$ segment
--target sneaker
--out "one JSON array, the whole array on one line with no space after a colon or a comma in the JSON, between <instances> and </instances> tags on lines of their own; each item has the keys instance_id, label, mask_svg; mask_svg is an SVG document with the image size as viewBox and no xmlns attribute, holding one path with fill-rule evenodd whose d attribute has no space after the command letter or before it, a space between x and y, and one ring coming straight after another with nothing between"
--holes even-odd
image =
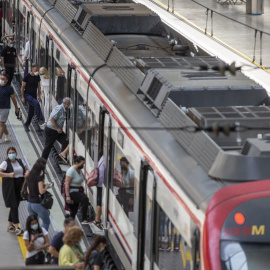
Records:
<instances>
[{"instance_id":1,"label":"sneaker","mask_svg":"<svg viewBox=\"0 0 270 270\"><path fill-rule=\"evenodd\" d=\"M9 142L10 140L10 134L6 135L5 136L5 142Z\"/></svg>"},{"instance_id":2,"label":"sneaker","mask_svg":"<svg viewBox=\"0 0 270 270\"><path fill-rule=\"evenodd\" d=\"M14 233L15 232L15 228L14 225L12 225L8 227L7 231L9 232L13 232Z\"/></svg>"},{"instance_id":3,"label":"sneaker","mask_svg":"<svg viewBox=\"0 0 270 270\"><path fill-rule=\"evenodd\" d=\"M17 228L15 231L16 236L20 236L23 235L24 231L20 228Z\"/></svg>"},{"instance_id":4,"label":"sneaker","mask_svg":"<svg viewBox=\"0 0 270 270\"><path fill-rule=\"evenodd\" d=\"M38 123L40 126L44 125L45 124L44 120L39 120Z\"/></svg>"},{"instance_id":5,"label":"sneaker","mask_svg":"<svg viewBox=\"0 0 270 270\"><path fill-rule=\"evenodd\" d=\"M40 125L40 129L44 130L46 126L46 125L45 121L44 123Z\"/></svg>"},{"instance_id":6,"label":"sneaker","mask_svg":"<svg viewBox=\"0 0 270 270\"><path fill-rule=\"evenodd\" d=\"M83 225L89 225L87 224L91 223L86 220L85 220L80 223Z\"/></svg>"},{"instance_id":7,"label":"sneaker","mask_svg":"<svg viewBox=\"0 0 270 270\"><path fill-rule=\"evenodd\" d=\"M26 132L29 132L30 131L29 126L24 124L24 128Z\"/></svg>"}]
</instances>

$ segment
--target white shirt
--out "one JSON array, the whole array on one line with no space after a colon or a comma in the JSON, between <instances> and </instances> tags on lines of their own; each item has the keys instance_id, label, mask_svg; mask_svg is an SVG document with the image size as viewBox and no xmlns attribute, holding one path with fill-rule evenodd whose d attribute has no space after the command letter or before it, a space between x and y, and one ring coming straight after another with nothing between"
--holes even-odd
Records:
<instances>
[{"instance_id":1,"label":"white shirt","mask_svg":"<svg viewBox=\"0 0 270 270\"><path fill-rule=\"evenodd\" d=\"M44 246L45 241L44 237L39 237L35 240L34 245L34 247L35 249L42 246L43 244ZM34 250L30 252L28 251L27 250L26 257L27 258L28 258L38 253L40 251ZM29 240L29 235L28 231L25 231L23 235L23 239L25 240ZM44 236L48 235L48 233L42 226L42 231ZM31 240L31 239L35 236L31 235L31 237L30 242Z\"/></svg>"},{"instance_id":2,"label":"white shirt","mask_svg":"<svg viewBox=\"0 0 270 270\"><path fill-rule=\"evenodd\" d=\"M24 57L26 57L26 59L29 59L30 53L30 45L28 40L25 45Z\"/></svg>"},{"instance_id":3,"label":"white shirt","mask_svg":"<svg viewBox=\"0 0 270 270\"><path fill-rule=\"evenodd\" d=\"M43 75L40 76L41 80L41 90L44 91L45 94L49 94L50 82L50 80L45 78L45 76Z\"/></svg>"},{"instance_id":4,"label":"white shirt","mask_svg":"<svg viewBox=\"0 0 270 270\"><path fill-rule=\"evenodd\" d=\"M13 169L14 170L15 174L14 178L17 178L25 176L23 174L23 169L17 160L15 163L13 163L11 162ZM7 168L7 162L5 161L3 161L0 166L0 169L3 169L5 172ZM23 160L22 162L25 167L26 165L24 161Z\"/></svg>"}]
</instances>

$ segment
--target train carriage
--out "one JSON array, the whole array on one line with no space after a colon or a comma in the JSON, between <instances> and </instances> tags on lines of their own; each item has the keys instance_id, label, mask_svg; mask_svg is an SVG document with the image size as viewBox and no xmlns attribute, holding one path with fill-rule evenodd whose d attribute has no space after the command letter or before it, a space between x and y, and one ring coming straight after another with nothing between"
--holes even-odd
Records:
<instances>
[{"instance_id":1,"label":"train carriage","mask_svg":"<svg viewBox=\"0 0 270 270\"><path fill-rule=\"evenodd\" d=\"M248 142L250 150L244 156L241 152L245 142L235 143L235 137L218 139L206 132L191 133L190 129L199 126L206 130L205 122L214 117L212 110L222 118L220 108L236 106L252 114L251 106L259 111L269 111L268 105L269 99L264 89L240 74L234 78L222 77L215 73L189 73L195 62L210 68L220 64L220 60L206 56L198 47L194 47L180 35L173 37L168 26L164 25L156 15L142 6L133 4L94 4L73 3L65 0L19 1L11 0L2 3L4 9L2 34L9 34L13 31L11 23L12 18L16 18L16 47L19 58L18 79L22 81L25 37L29 33L31 53L30 62L44 66L49 70L51 95L49 105L51 111L66 95L72 98L72 106L66 126L66 132L69 136L70 148L69 158L72 164L73 151L86 157L85 178L97 164L98 149L103 149L105 165L105 179L102 196L102 221L110 244L108 248L118 268L125 269L268 269L267 256L261 256L268 251L268 226L266 214L269 197L268 184L269 170L267 166L270 152L261 150L267 147L267 142L254 139ZM130 183L125 190L116 184L116 172L120 173L123 160L129 168L125 175ZM91 205L96 206L96 187L89 188L85 186ZM121 28L116 22L128 18L134 18L136 23ZM112 25L93 16L93 9L102 19L104 14L112 16ZM269 115L252 113L256 123L262 117L269 122ZM86 116L86 124L81 127L78 118L81 111ZM260 126L255 125L253 133L247 133L245 140L260 131ZM182 78L181 92L176 89L174 81ZM198 89L206 80L208 89ZM237 122L241 114L233 108ZM185 105L190 108L188 115L183 109ZM138 44L127 44L132 40L138 40ZM253 251L260 257L250 257ZM226 91L228 85L234 92ZM122 16L114 16L119 10ZM209 93L217 98L211 100ZM158 70L163 65L164 69Z\"/></svg>"}]
</instances>

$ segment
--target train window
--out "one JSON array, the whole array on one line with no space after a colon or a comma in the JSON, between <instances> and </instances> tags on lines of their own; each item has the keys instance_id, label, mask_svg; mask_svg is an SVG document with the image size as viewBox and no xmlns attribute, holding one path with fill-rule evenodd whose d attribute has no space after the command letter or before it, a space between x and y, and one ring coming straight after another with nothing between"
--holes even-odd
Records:
<instances>
[{"instance_id":1,"label":"train window","mask_svg":"<svg viewBox=\"0 0 270 270\"><path fill-rule=\"evenodd\" d=\"M91 136L91 121L90 112L87 112L86 107L86 101L82 98L80 94L78 94L78 98L77 115L76 130L77 134L84 145L86 144L86 135L90 141ZM88 118L87 116L88 113Z\"/></svg>"},{"instance_id":2,"label":"train window","mask_svg":"<svg viewBox=\"0 0 270 270\"><path fill-rule=\"evenodd\" d=\"M191 250L182 239L180 234L173 224L164 211L160 207L159 218L159 239L158 243L159 245L158 250L159 248L158 257L158 265L160 270L170 269L174 270L175 269L179 270L180 269L190 269L191 259ZM179 251L181 251L181 256L179 252Z\"/></svg>"},{"instance_id":3,"label":"train window","mask_svg":"<svg viewBox=\"0 0 270 270\"><path fill-rule=\"evenodd\" d=\"M20 46L19 51L21 56L24 56L25 42L26 44L25 35L26 27L25 22L25 18L21 12L19 15L19 19L20 35Z\"/></svg>"},{"instance_id":4,"label":"train window","mask_svg":"<svg viewBox=\"0 0 270 270\"><path fill-rule=\"evenodd\" d=\"M65 69L58 65L57 65L55 69L56 76L55 79L56 85L56 89L54 94L57 102L58 104L62 104L63 98L67 96L67 79L65 71L64 71Z\"/></svg>"},{"instance_id":5,"label":"train window","mask_svg":"<svg viewBox=\"0 0 270 270\"><path fill-rule=\"evenodd\" d=\"M135 176L135 172L127 157L122 153L119 147L115 143L114 160L114 182L113 191L120 205L130 220L133 225L134 223L134 190Z\"/></svg>"}]
</instances>

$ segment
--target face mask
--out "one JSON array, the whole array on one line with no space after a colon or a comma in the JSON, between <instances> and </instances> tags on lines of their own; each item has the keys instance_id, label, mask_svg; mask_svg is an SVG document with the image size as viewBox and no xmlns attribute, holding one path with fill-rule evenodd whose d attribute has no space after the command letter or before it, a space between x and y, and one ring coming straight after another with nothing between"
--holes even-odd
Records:
<instances>
[{"instance_id":1,"label":"face mask","mask_svg":"<svg viewBox=\"0 0 270 270\"><path fill-rule=\"evenodd\" d=\"M40 75L39 74L38 70L37 72L34 72L35 77L36 76Z\"/></svg>"},{"instance_id":2,"label":"face mask","mask_svg":"<svg viewBox=\"0 0 270 270\"><path fill-rule=\"evenodd\" d=\"M82 166L78 166L79 171L80 170L84 168L82 167L85 165L80 165Z\"/></svg>"},{"instance_id":3,"label":"face mask","mask_svg":"<svg viewBox=\"0 0 270 270\"><path fill-rule=\"evenodd\" d=\"M35 225L31 225L31 229L35 231L36 230L38 229L38 224L33 224Z\"/></svg>"},{"instance_id":4,"label":"face mask","mask_svg":"<svg viewBox=\"0 0 270 270\"><path fill-rule=\"evenodd\" d=\"M10 160L14 160L16 157L16 153L10 153L12 154L8 154L8 156Z\"/></svg>"},{"instance_id":5,"label":"face mask","mask_svg":"<svg viewBox=\"0 0 270 270\"><path fill-rule=\"evenodd\" d=\"M14 47L14 44L10 44L9 47L12 47L10 48Z\"/></svg>"},{"instance_id":6,"label":"face mask","mask_svg":"<svg viewBox=\"0 0 270 270\"><path fill-rule=\"evenodd\" d=\"M4 80L0 80L0 85L4 85L5 83L5 81Z\"/></svg>"}]
</instances>

